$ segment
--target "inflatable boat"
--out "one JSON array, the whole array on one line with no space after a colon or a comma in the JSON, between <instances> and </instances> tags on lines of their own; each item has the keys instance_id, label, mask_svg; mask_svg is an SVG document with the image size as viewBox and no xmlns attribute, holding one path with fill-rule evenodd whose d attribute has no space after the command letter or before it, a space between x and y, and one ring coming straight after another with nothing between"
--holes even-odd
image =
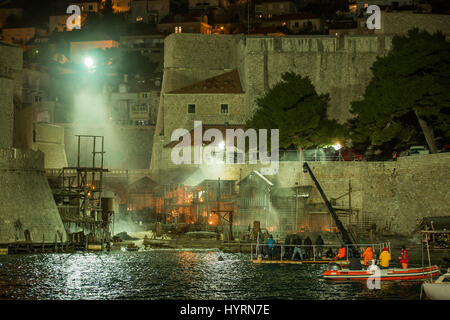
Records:
<instances>
[{"instance_id":1,"label":"inflatable boat","mask_svg":"<svg viewBox=\"0 0 450 320\"><path fill-rule=\"evenodd\" d=\"M335 265L328 268L324 273L324 278L334 280L366 280L370 278L383 281L388 280L411 280L424 279L434 277L440 274L438 266L410 268L406 269L394 268L383 269L379 270L379 276L375 276L375 271L363 270L356 270L342 269L338 266Z\"/></svg>"}]
</instances>

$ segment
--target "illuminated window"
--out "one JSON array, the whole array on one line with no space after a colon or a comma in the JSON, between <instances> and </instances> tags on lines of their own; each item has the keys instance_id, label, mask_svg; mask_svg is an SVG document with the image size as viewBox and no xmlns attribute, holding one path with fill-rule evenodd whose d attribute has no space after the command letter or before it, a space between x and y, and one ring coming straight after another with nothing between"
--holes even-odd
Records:
<instances>
[{"instance_id":1,"label":"illuminated window","mask_svg":"<svg viewBox=\"0 0 450 320\"><path fill-rule=\"evenodd\" d=\"M182 33L182 26L176 26L175 29L175 33Z\"/></svg>"},{"instance_id":2,"label":"illuminated window","mask_svg":"<svg viewBox=\"0 0 450 320\"><path fill-rule=\"evenodd\" d=\"M221 104L221 113L226 114L228 113L228 104Z\"/></svg>"},{"instance_id":3,"label":"illuminated window","mask_svg":"<svg viewBox=\"0 0 450 320\"><path fill-rule=\"evenodd\" d=\"M136 18L136 22L142 22L143 21L143 17L139 16Z\"/></svg>"},{"instance_id":4,"label":"illuminated window","mask_svg":"<svg viewBox=\"0 0 450 320\"><path fill-rule=\"evenodd\" d=\"M365 3L364 6L364 8L368 8L369 4L368 6L368 3Z\"/></svg>"},{"instance_id":5,"label":"illuminated window","mask_svg":"<svg viewBox=\"0 0 450 320\"><path fill-rule=\"evenodd\" d=\"M188 104L188 113L195 113L195 104Z\"/></svg>"}]
</instances>

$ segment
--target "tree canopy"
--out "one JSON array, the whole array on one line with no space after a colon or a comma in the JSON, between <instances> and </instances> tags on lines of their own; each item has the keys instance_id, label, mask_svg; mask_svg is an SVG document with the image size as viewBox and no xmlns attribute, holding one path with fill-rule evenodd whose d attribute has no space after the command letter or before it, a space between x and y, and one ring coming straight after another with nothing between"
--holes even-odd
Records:
<instances>
[{"instance_id":1,"label":"tree canopy","mask_svg":"<svg viewBox=\"0 0 450 320\"><path fill-rule=\"evenodd\" d=\"M437 151L436 142L438 137L444 143L450 136L450 44L441 33L430 34L413 28L406 36L394 36L392 43L392 50L385 56L377 58L372 67L373 78L366 89L362 100L352 103L351 112L357 116L350 122L351 128L351 139L357 143L364 143L384 149L389 147L398 150L405 150L411 145L426 142L432 153Z\"/></svg>"},{"instance_id":2,"label":"tree canopy","mask_svg":"<svg viewBox=\"0 0 450 320\"><path fill-rule=\"evenodd\" d=\"M327 110L329 102L329 94L324 94L318 95L309 78L290 72L283 74L281 80L262 97L256 100L258 107L252 119L248 121L246 125L249 128L262 129L279 129L281 148L305 148L326 146L342 140L344 136L344 127L335 121L327 118Z\"/></svg>"}]
</instances>

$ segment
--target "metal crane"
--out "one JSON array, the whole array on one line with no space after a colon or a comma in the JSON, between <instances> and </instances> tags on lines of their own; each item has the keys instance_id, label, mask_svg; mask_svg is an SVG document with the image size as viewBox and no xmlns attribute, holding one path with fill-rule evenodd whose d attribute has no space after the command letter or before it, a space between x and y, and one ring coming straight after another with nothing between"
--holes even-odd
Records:
<instances>
[{"instance_id":1,"label":"metal crane","mask_svg":"<svg viewBox=\"0 0 450 320\"><path fill-rule=\"evenodd\" d=\"M338 217L331 204L327 198L319 183L306 162L304 162L303 167L303 172L308 172L310 175L321 195L330 213L334 220L336 225L338 228L343 240L344 244L352 247L353 252L358 252L358 246L355 240L351 236L349 232L347 231Z\"/></svg>"}]
</instances>

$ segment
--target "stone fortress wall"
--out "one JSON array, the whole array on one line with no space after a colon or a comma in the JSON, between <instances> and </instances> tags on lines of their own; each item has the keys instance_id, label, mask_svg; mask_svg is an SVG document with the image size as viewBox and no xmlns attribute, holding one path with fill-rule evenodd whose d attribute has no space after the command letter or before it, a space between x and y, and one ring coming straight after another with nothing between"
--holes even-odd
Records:
<instances>
[{"instance_id":1,"label":"stone fortress wall","mask_svg":"<svg viewBox=\"0 0 450 320\"><path fill-rule=\"evenodd\" d=\"M0 47L0 244L28 241L40 243L53 243L57 240L66 242L67 236L51 192L44 170L44 156L43 152L24 149L13 148L14 140L14 105L20 108L22 57L22 48L1 42Z\"/></svg>"}]
</instances>

